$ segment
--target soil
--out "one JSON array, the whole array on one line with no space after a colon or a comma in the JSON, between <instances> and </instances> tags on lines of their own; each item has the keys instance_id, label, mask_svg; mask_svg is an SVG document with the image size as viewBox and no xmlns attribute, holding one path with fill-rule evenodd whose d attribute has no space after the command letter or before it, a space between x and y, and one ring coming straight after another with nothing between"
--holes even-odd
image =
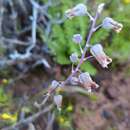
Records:
<instances>
[{"instance_id":1,"label":"soil","mask_svg":"<svg viewBox=\"0 0 130 130\"><path fill-rule=\"evenodd\" d=\"M78 96L77 101L78 102L75 107L74 119L74 123L76 127L76 130L130 130L130 76L126 75L126 71L121 72L120 70L119 72L109 73L111 72L103 73L100 74L96 77L101 80L100 82L100 86L101 86L98 92L97 92L94 94L98 97L96 101L91 101L82 96Z\"/></svg>"},{"instance_id":2,"label":"soil","mask_svg":"<svg viewBox=\"0 0 130 130\"><path fill-rule=\"evenodd\" d=\"M96 100L92 100L89 98L80 94L76 93L72 95L68 95L71 97L75 97L74 109L72 122L74 127L74 130L130 130L130 78L129 73L125 73L130 69L129 64L128 67L126 67L118 72L114 72L104 71L100 72L94 79L100 84L100 88L95 92L93 93L96 98ZM37 74L34 72L29 75L25 78L17 82L12 86L15 98L16 97L23 97L23 95L27 94L29 98L34 96L42 90L44 90L48 85L50 81L50 75L46 75L43 70L43 73L39 74L40 73ZM40 122L44 122L44 118L43 117L39 117L37 121L35 122L36 128L39 130L43 130L44 126L46 125ZM61 70L59 69L66 70L66 67L65 69L58 66L57 65L56 73L59 72L58 75L61 75ZM58 126L58 123L54 129L55 130L60 130ZM46 85L43 81L47 81ZM59 78L61 77L56 75L58 79Z\"/></svg>"}]
</instances>

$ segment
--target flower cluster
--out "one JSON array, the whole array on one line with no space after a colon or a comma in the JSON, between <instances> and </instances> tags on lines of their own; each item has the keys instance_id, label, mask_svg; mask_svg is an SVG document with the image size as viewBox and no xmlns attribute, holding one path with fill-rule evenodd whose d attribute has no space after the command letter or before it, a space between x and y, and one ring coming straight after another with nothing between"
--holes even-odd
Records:
<instances>
[{"instance_id":1,"label":"flower cluster","mask_svg":"<svg viewBox=\"0 0 130 130\"><path fill-rule=\"evenodd\" d=\"M91 91L92 93L92 89L95 89L99 87L99 85L94 82L91 77L89 73L87 72L82 72L84 73L80 73L78 77L76 76L71 77L70 82L71 85L81 85L84 89L85 87L86 91L90 93Z\"/></svg>"},{"instance_id":2,"label":"flower cluster","mask_svg":"<svg viewBox=\"0 0 130 130\"><path fill-rule=\"evenodd\" d=\"M85 4L80 3L72 8L67 10L65 13L66 17L70 19L76 16L85 16L85 15L89 16L89 17L92 22L92 23L89 34L88 33L88 38L84 47L84 49L82 49L82 44L83 38L81 34L80 33L76 34L73 35L72 40L77 46L78 44L81 54L77 56L77 52L73 52L70 56L70 60L72 63L72 72L65 82L64 80L62 85L57 81L53 81L49 90L48 93L50 93L58 87L59 87L66 84L66 82L72 85L79 85L86 89L87 92L91 93L93 89L96 89L100 86L95 82L93 81L89 73L87 72L82 72L80 69L81 64L82 64L87 61L85 60L90 58L85 56L87 55L86 54L87 50L90 50L91 57L94 57L101 66L103 68L108 68L108 66L112 61L112 59L108 56L105 53L103 47L100 43L97 43L93 45L90 45L90 40L93 33L96 32L99 27L101 27L108 30L109 29L111 29L118 33L122 30L123 26L122 24L116 21L109 17L105 17L100 25L96 26L96 21L98 17L101 13L103 9L104 5L104 3L102 3L98 6L97 10L96 15L95 17L91 16L92 15L88 13L87 8ZM54 102L59 110L61 107L62 102L63 98L62 95L55 95L53 99L54 99Z\"/></svg>"}]
</instances>

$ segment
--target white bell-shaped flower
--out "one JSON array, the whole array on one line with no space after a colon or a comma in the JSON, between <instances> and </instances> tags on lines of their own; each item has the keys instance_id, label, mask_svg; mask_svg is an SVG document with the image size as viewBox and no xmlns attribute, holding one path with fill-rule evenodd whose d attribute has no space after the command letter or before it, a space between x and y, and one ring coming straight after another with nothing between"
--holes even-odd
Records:
<instances>
[{"instance_id":1,"label":"white bell-shaped flower","mask_svg":"<svg viewBox=\"0 0 130 130\"><path fill-rule=\"evenodd\" d=\"M59 110L61 109L62 103L63 98L62 95L55 95L53 99L54 101L54 102Z\"/></svg>"},{"instance_id":2,"label":"white bell-shaped flower","mask_svg":"<svg viewBox=\"0 0 130 130\"><path fill-rule=\"evenodd\" d=\"M123 26L122 24L116 21L109 17L107 17L103 20L102 25L102 27L105 29L112 29L118 33L122 30Z\"/></svg>"},{"instance_id":3,"label":"white bell-shaped flower","mask_svg":"<svg viewBox=\"0 0 130 130\"><path fill-rule=\"evenodd\" d=\"M92 46L90 50L91 53L96 59L103 68L108 68L108 63L109 65L112 61L112 59L110 58L104 53L103 48L101 44L97 44L93 46Z\"/></svg>"},{"instance_id":4,"label":"white bell-shaped flower","mask_svg":"<svg viewBox=\"0 0 130 130\"><path fill-rule=\"evenodd\" d=\"M87 14L87 8L85 4L79 3L81 4L78 4L74 7L70 9L68 9L65 13L65 15L69 18L73 18L75 16L83 16Z\"/></svg>"},{"instance_id":5,"label":"white bell-shaped flower","mask_svg":"<svg viewBox=\"0 0 130 130\"><path fill-rule=\"evenodd\" d=\"M83 86L84 87L88 90L91 90L91 88L97 88L100 86L94 82L90 76L91 75L87 72L83 73L82 72L79 76L79 81Z\"/></svg>"}]
</instances>

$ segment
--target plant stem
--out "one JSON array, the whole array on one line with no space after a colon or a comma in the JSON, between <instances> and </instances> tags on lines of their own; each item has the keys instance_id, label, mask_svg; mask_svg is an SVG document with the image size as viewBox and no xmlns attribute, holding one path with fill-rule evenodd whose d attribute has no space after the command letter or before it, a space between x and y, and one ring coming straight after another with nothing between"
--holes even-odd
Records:
<instances>
[{"instance_id":1,"label":"plant stem","mask_svg":"<svg viewBox=\"0 0 130 130\"><path fill-rule=\"evenodd\" d=\"M98 19L98 13L96 13L96 15L93 21L92 22L91 28L88 36L84 50L82 55L80 61L75 70L76 71L75 74L77 72L83 62L83 61L85 57L85 55L88 49L88 45L90 44L90 40L92 36L94 28L95 28L97 17Z\"/></svg>"},{"instance_id":2,"label":"plant stem","mask_svg":"<svg viewBox=\"0 0 130 130\"><path fill-rule=\"evenodd\" d=\"M77 72L79 69L81 65L84 61L85 55L88 49L88 46L90 43L91 38L93 33L94 33L94 29L96 24L97 19L99 15L98 11L95 16L93 21L92 22L90 30L88 36L85 47L83 51L83 53L79 62L79 63L73 72L74 73L71 73L69 77L64 81L63 85L67 83Z\"/></svg>"}]
</instances>

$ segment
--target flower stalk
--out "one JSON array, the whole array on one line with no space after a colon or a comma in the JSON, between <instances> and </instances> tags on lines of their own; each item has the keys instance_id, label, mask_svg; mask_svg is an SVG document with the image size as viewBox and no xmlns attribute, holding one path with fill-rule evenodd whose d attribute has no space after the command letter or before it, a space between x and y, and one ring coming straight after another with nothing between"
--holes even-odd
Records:
<instances>
[{"instance_id":1,"label":"flower stalk","mask_svg":"<svg viewBox=\"0 0 130 130\"><path fill-rule=\"evenodd\" d=\"M117 22L110 18L106 17L101 24L97 25L96 24L99 17L103 9L104 5L104 3L101 3L98 7L96 11L96 13L94 17L90 16L92 15L88 13L87 8L84 4L79 4L76 6L70 9L65 12L66 16L70 19L76 16L83 16L86 14L90 17L91 25L89 33L87 37L86 43L84 49L82 49L81 44L82 40L82 36L79 34L77 34L73 35L73 42L74 42L79 45L79 48L81 52L81 56L80 59L76 53L77 52L72 53L70 57L70 61L72 62L72 69L71 73L65 81L60 82L57 86L52 89L54 90L49 91L50 89L48 90L47 97L51 96L51 93L55 92L55 90L59 87L63 87L68 84L75 85L82 84L82 85L90 94L92 91L92 89L95 89L99 87L99 85L94 82L90 76L88 72L84 73L81 72L80 68L83 63L87 60L93 57L96 59L103 68L107 68L108 66L112 61L112 59L107 56L104 52L102 46L99 44L94 45L90 45L90 41L93 34L95 32L99 29L101 28L108 29L112 29L116 31L116 32L120 32L123 26L123 25ZM59 106L62 104L60 104L61 102L61 96L59 96L60 98L56 98L57 96L55 96L54 100L57 105L59 102ZM89 48L92 55L93 56L86 57L86 52L87 52ZM77 65L74 69L74 64L76 64L77 62ZM80 73L79 77L77 77L77 73L78 74ZM84 82L80 82L83 80L84 80ZM57 99L59 100L56 100Z\"/></svg>"}]
</instances>

